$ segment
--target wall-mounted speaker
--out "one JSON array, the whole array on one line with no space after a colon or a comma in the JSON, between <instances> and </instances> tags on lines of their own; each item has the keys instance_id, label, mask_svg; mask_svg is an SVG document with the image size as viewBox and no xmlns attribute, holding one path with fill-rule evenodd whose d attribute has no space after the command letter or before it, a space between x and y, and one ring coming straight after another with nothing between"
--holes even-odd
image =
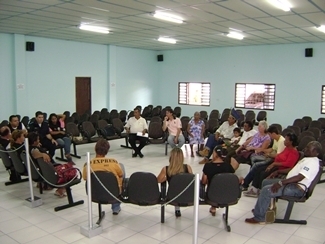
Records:
<instances>
[{"instance_id":1,"label":"wall-mounted speaker","mask_svg":"<svg viewBox=\"0 0 325 244\"><path fill-rule=\"evenodd\" d=\"M313 57L313 48L306 48L305 51L305 57Z\"/></svg>"},{"instance_id":2,"label":"wall-mounted speaker","mask_svg":"<svg viewBox=\"0 0 325 244\"><path fill-rule=\"evenodd\" d=\"M157 60L158 62L162 62L163 60L163 55L157 55Z\"/></svg>"},{"instance_id":3,"label":"wall-mounted speaker","mask_svg":"<svg viewBox=\"0 0 325 244\"><path fill-rule=\"evenodd\" d=\"M34 51L35 50L35 46L34 42L26 42L26 51Z\"/></svg>"}]
</instances>

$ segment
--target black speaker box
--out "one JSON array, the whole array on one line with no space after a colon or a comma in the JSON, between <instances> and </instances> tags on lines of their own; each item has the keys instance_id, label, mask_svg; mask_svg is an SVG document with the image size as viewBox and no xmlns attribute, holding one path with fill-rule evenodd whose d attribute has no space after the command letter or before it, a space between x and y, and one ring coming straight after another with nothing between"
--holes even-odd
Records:
<instances>
[{"instance_id":1,"label":"black speaker box","mask_svg":"<svg viewBox=\"0 0 325 244\"><path fill-rule=\"evenodd\" d=\"M313 48L306 48L305 51L305 57L313 57Z\"/></svg>"},{"instance_id":2,"label":"black speaker box","mask_svg":"<svg viewBox=\"0 0 325 244\"><path fill-rule=\"evenodd\" d=\"M35 50L35 46L34 42L26 42L26 51L34 51Z\"/></svg>"},{"instance_id":3,"label":"black speaker box","mask_svg":"<svg viewBox=\"0 0 325 244\"><path fill-rule=\"evenodd\" d=\"M157 55L157 58L158 62L162 62L163 60L163 55Z\"/></svg>"}]
</instances>

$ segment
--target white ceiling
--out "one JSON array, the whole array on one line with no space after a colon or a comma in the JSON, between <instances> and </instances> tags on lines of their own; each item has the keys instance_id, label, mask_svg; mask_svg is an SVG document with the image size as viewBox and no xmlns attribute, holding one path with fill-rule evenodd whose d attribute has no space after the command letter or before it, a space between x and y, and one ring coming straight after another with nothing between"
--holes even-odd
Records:
<instances>
[{"instance_id":1,"label":"white ceiling","mask_svg":"<svg viewBox=\"0 0 325 244\"><path fill-rule=\"evenodd\" d=\"M119 46L158 50L230 46L319 42L325 42L325 34L317 30L314 26L325 25L325 0L289 0L293 7L291 12L285 12L272 6L265 0L0 0L0 32L22 34L27 35L101 44L110 44ZM184 20L185 24L176 24L155 19L150 14L157 10L161 10L181 16ZM107 35L79 30L77 26L81 23L88 23L108 27L111 33ZM243 41L227 38L224 34L229 32L229 28L241 30L245 37ZM165 44L155 40L160 36L168 36L178 40L177 44Z\"/></svg>"}]
</instances>

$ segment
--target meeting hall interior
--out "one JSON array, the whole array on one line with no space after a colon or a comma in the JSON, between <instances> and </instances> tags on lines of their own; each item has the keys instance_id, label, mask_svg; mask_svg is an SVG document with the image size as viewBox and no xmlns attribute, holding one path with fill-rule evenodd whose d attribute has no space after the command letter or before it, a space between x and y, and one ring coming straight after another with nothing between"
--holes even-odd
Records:
<instances>
[{"instance_id":1,"label":"meeting hall interior","mask_svg":"<svg viewBox=\"0 0 325 244\"><path fill-rule=\"evenodd\" d=\"M35 112L43 111L45 120L53 113L66 115L65 125L72 124L82 133L72 134L71 156L76 168L82 172L88 153L95 158L95 137L106 138L111 146L106 157L115 159L124 165L126 179L138 172L146 172L157 177L163 167L168 165L171 146L166 142L165 133L159 138L150 139L150 126L154 113L164 121L166 107L177 111L176 117L191 119L198 110L205 125L205 140L227 119L232 108L238 115L237 124L243 130L244 121L250 119L257 131L259 121L278 126L280 135L291 132L298 136L307 134L323 146L318 158L323 166L325 146L325 0L320 0L0 0L0 93L1 101L0 118L1 126L8 124L10 115L17 115L26 128L35 120ZM325 177L320 175L320 183L316 184L310 198L294 203L290 219L307 221L299 224L280 223L252 224L245 223L245 218L251 218L257 198L242 195L236 198L236 203L229 206L229 232L223 221L224 207L217 208L214 217L209 211L210 205L200 198L199 205L191 203L181 207L181 217L175 217L174 205L166 204L163 224L161 220L161 209L168 198L160 196L156 204L135 203L124 201L118 214L112 214L110 203L100 205L106 213L98 228L95 223L99 216L97 202L91 203L93 225L102 231L90 238L80 230L89 228L89 214L88 197L83 179L70 187L74 202L85 202L56 212L55 207L67 204L70 195L61 198L55 195L55 189L40 191L38 182L29 182L27 171L19 177L25 181L14 184L6 184L9 180L8 168L1 155L0 164L0 243L6 244L17 243L40 244L91 243L126 244L130 243L153 244L195 243L210 244L240 243L251 244L271 243L318 244L325 243L325 184L321 183ZM124 125L134 112L137 107L149 125L149 143L142 149L143 157L133 157L132 150L121 146L126 144ZM193 158L188 139L182 147L184 161L201 180L205 165L200 164L199 145L195 143ZM96 127L102 119L108 127L113 121L113 111L116 119L123 124L113 137L106 137L101 129L94 128L94 136L87 132L82 122L91 121L90 126ZM284 219L289 200L277 199L276 219ZM241 164L234 174L244 178L250 170L250 164ZM35 207L27 199L31 197L30 184L36 197L41 199L42 204ZM63 163L63 148L55 150L56 163ZM216 118L209 118L213 111L219 111ZM184 136L187 132L186 126L182 129ZM159 191L163 192L161 185L157 183ZM112 115L104 118L103 113ZM214 120L217 126L211 126Z\"/></svg>"}]
</instances>

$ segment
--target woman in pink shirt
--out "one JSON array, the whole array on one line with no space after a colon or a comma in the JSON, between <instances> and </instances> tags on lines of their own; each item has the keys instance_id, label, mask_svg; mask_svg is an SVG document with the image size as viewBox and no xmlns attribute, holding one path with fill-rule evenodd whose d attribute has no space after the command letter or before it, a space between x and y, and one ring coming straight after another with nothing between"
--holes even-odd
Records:
<instances>
[{"instance_id":1,"label":"woman in pink shirt","mask_svg":"<svg viewBox=\"0 0 325 244\"><path fill-rule=\"evenodd\" d=\"M182 125L180 119L175 116L174 117L173 111L171 108L167 108L166 111L166 115L164 119L162 128L164 132L168 128L169 135L167 140L169 144L172 148L178 147L180 148L184 145L185 141L185 139L182 133Z\"/></svg>"}]
</instances>

